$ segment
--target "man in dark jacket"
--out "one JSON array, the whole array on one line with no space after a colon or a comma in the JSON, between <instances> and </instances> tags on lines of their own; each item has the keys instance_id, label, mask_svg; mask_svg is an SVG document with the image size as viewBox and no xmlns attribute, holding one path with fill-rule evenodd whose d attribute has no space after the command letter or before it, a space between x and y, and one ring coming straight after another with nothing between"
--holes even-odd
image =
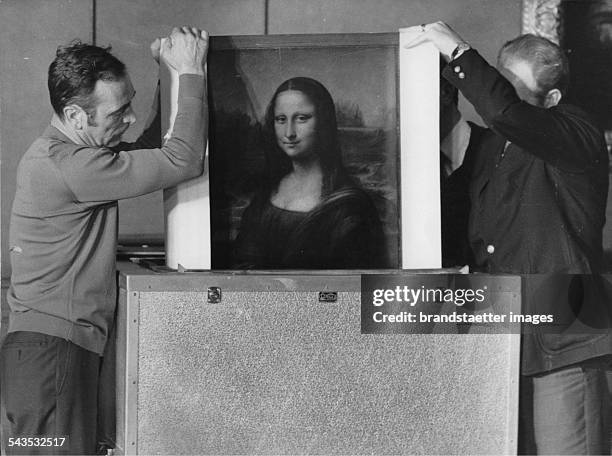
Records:
<instances>
[{"instance_id":1,"label":"man in dark jacket","mask_svg":"<svg viewBox=\"0 0 612 456\"><path fill-rule=\"evenodd\" d=\"M422 25L419 36L411 45L429 42L434 44L448 63L443 71L444 78L460 90L490 127L466 156L460 171L469 177L470 211L468 233L474 268L483 272L526 274L592 274L600 271L602 262L602 240L608 185L608 158L603 135L585 112L573 106L559 104L565 92L569 78L567 60L559 46L543 38L528 34L506 43L499 54L498 69L492 67L445 23ZM594 302L603 310L598 323L603 330L592 334L579 334L569 330L554 334L524 334L522 353L523 392L532 389L532 397L522 394L521 413L530 412L525 421L531 422L538 453L569 454L607 453L606 404L607 392L603 363L612 350L609 306L596 291ZM525 313L559 314L559 307L568 307L592 295L591 279L572 276L542 280L540 276L524 276L523 304ZM522 439L531 429L522 429Z\"/></svg>"}]
</instances>

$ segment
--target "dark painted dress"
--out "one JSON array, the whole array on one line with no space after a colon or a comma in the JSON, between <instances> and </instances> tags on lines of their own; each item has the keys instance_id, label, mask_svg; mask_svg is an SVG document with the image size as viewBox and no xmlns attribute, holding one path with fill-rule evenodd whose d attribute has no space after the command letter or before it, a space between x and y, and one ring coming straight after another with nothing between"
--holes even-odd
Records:
<instances>
[{"instance_id":1,"label":"dark painted dress","mask_svg":"<svg viewBox=\"0 0 612 456\"><path fill-rule=\"evenodd\" d=\"M385 256L386 247L380 222L375 208L369 196L361 189L351 186L345 186L333 192L310 212L300 212L281 209L271 204L269 192L262 192L256 195L243 214L240 231L236 239L234 251L234 267L238 269L366 269L387 267Z\"/></svg>"}]
</instances>

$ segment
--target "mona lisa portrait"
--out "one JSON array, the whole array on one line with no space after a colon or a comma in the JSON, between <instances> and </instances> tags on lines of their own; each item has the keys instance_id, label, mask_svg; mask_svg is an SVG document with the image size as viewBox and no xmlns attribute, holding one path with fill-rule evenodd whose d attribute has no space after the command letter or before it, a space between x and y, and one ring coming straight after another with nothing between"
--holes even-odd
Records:
<instances>
[{"instance_id":1,"label":"mona lisa portrait","mask_svg":"<svg viewBox=\"0 0 612 456\"><path fill-rule=\"evenodd\" d=\"M334 103L327 89L316 80L304 77L296 77L283 82L277 89L266 111L264 133L267 140L265 185L255 196L243 214L241 226L236 242L236 269L359 269L382 268L387 266L382 245L383 233L376 209L368 195L345 170L337 137L337 124Z\"/></svg>"},{"instance_id":2,"label":"mona lisa portrait","mask_svg":"<svg viewBox=\"0 0 612 456\"><path fill-rule=\"evenodd\" d=\"M397 268L399 259L398 170L397 36L372 36L367 42L355 43L344 37L308 37L309 43L291 43L305 38L294 35L290 37L257 37L264 43L248 41L251 37L238 38L242 42L220 43L209 58L211 121L210 137L212 264L214 269L289 270L330 269L351 270Z\"/></svg>"}]
</instances>

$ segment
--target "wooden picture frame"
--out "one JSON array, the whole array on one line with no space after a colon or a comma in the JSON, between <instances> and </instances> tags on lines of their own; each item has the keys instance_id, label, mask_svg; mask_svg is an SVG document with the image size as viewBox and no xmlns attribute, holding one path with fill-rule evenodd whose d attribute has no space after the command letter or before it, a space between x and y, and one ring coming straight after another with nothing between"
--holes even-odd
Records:
<instances>
[{"instance_id":1,"label":"wooden picture frame","mask_svg":"<svg viewBox=\"0 0 612 456\"><path fill-rule=\"evenodd\" d=\"M560 16L559 18L561 0L523 0L522 13L522 33L531 33L548 38L554 42L558 43L560 34Z\"/></svg>"},{"instance_id":2,"label":"wooden picture frame","mask_svg":"<svg viewBox=\"0 0 612 456\"><path fill-rule=\"evenodd\" d=\"M233 247L244 211L257 191L265 171L262 134L264 112L277 87L288 78L303 76L315 79L326 87L335 102L339 137L344 165L349 174L372 199L383 227L384 239L381 246L387 258L386 268L440 268L439 188L438 173L437 92L432 96L419 85L413 95L401 85L403 78L418 86L419 82L411 79L409 70L400 79L400 66L416 68L404 62L414 53L400 48L400 33L374 34L282 35L211 37L208 63L210 124L209 140L212 269L236 269ZM436 67L412 72L426 80L427 90L438 91L437 53L428 48L425 52ZM405 97L419 94L428 97L416 106L408 106ZM426 133L418 123L424 116L430 125ZM417 193L422 182L436 191L422 189L425 196ZM421 158L434 156L435 161L423 163ZM422 137L428 140L427 146L422 147ZM419 132L408 136L407 130ZM401 113L402 108L414 114ZM412 245L405 243L410 238Z\"/></svg>"}]
</instances>

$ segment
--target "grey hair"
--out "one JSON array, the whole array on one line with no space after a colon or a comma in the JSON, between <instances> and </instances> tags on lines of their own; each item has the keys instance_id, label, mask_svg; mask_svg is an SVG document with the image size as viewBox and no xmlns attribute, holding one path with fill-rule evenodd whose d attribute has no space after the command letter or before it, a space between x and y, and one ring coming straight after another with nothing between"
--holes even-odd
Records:
<instances>
[{"instance_id":1,"label":"grey hair","mask_svg":"<svg viewBox=\"0 0 612 456\"><path fill-rule=\"evenodd\" d=\"M523 60L531 65L538 87L538 91L535 95L539 97L545 97L551 89L558 89L562 95L566 94L569 83L569 63L567 57L561 47L549 40L545 38L531 34L526 34L518 37L505 43L500 50L498 56L498 63L504 64L512 60Z\"/></svg>"}]
</instances>

